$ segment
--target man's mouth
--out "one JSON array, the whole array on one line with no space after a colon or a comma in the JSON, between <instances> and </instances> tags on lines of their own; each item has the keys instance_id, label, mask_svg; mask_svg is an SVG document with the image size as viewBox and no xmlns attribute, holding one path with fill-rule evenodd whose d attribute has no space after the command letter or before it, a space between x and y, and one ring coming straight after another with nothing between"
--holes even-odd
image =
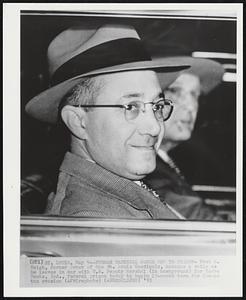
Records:
<instances>
[{"instance_id":1,"label":"man's mouth","mask_svg":"<svg viewBox=\"0 0 246 300\"><path fill-rule=\"evenodd\" d=\"M139 150L157 151L156 150L157 145L158 147L158 140L155 138L149 138L144 140L134 141L136 142L130 145L130 146Z\"/></svg>"},{"instance_id":2,"label":"man's mouth","mask_svg":"<svg viewBox=\"0 0 246 300\"><path fill-rule=\"evenodd\" d=\"M192 125L192 121L190 120L179 120L177 123L178 127L181 128L185 127L190 129L191 130Z\"/></svg>"},{"instance_id":3,"label":"man's mouth","mask_svg":"<svg viewBox=\"0 0 246 300\"><path fill-rule=\"evenodd\" d=\"M140 150L155 150L155 144L153 145L132 145L133 148L136 148Z\"/></svg>"},{"instance_id":4,"label":"man's mouth","mask_svg":"<svg viewBox=\"0 0 246 300\"><path fill-rule=\"evenodd\" d=\"M191 124L192 122L192 120L188 119L190 120L180 120L181 123L187 124Z\"/></svg>"}]
</instances>

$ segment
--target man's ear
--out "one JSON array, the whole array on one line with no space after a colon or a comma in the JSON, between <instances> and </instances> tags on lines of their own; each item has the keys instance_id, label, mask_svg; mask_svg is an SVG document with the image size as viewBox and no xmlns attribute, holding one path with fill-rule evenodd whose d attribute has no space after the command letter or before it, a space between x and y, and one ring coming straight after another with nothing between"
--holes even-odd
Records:
<instances>
[{"instance_id":1,"label":"man's ear","mask_svg":"<svg viewBox=\"0 0 246 300\"><path fill-rule=\"evenodd\" d=\"M85 127L86 129L85 122L85 117L86 113L83 109L83 108L76 107L69 105L67 105L62 108L61 112L61 116L63 121L69 129L73 135L80 139L86 139L86 132Z\"/></svg>"}]
</instances>

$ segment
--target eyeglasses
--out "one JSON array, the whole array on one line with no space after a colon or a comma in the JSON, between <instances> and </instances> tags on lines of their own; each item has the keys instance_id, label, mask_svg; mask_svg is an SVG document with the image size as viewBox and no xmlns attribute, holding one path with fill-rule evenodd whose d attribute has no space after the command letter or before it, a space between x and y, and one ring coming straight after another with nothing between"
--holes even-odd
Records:
<instances>
[{"instance_id":1,"label":"eyeglasses","mask_svg":"<svg viewBox=\"0 0 246 300\"><path fill-rule=\"evenodd\" d=\"M127 104L123 105L106 105L108 104L102 105L74 105L72 106L79 107L84 107L89 108L93 107L98 108L98 107L107 108L117 107L122 108L124 109L125 117L127 121L131 121L136 119L139 116L140 112L145 112L145 107L147 104L151 104L153 112L157 120L163 122L169 119L172 113L173 109L173 105L171 100L163 99L165 98L161 98L156 102L148 102L144 103L140 101L133 101Z\"/></svg>"}]
</instances>

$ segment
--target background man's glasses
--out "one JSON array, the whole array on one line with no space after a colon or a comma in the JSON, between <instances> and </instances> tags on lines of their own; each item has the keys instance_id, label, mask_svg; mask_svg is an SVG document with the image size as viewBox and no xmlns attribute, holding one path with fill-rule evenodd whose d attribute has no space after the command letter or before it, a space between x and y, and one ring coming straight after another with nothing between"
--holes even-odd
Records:
<instances>
[{"instance_id":1,"label":"background man's glasses","mask_svg":"<svg viewBox=\"0 0 246 300\"><path fill-rule=\"evenodd\" d=\"M82 107L91 108L93 107L98 108L102 107L103 108L108 108L117 107L122 108L124 109L125 117L127 121L131 121L135 119L139 116L140 112L145 112L145 107L148 103L152 105L152 109L157 120L159 121L163 121L163 122L169 119L172 113L173 109L173 105L171 100L169 100L161 98L159 101L155 102L150 102L144 103L140 101L133 101L127 104L123 105L106 105L108 104L102 105L73 105L76 107Z\"/></svg>"}]
</instances>

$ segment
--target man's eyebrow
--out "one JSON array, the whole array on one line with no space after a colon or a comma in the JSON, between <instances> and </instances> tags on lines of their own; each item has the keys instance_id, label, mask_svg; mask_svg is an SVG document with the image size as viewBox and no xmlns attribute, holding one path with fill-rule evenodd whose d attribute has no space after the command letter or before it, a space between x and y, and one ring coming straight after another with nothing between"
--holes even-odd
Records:
<instances>
[{"instance_id":1,"label":"man's eyebrow","mask_svg":"<svg viewBox=\"0 0 246 300\"><path fill-rule=\"evenodd\" d=\"M133 98L140 98L144 96L144 93L139 93L135 92L137 93L133 92L135 93L131 93L123 95L122 98L130 99ZM164 92L159 92L159 93L152 97L153 101L160 98L164 98Z\"/></svg>"},{"instance_id":2,"label":"man's eyebrow","mask_svg":"<svg viewBox=\"0 0 246 300\"><path fill-rule=\"evenodd\" d=\"M126 99L135 98L140 98L144 96L144 94L142 93L132 92L134 93L129 93L122 96L122 98L128 98Z\"/></svg>"},{"instance_id":3,"label":"man's eyebrow","mask_svg":"<svg viewBox=\"0 0 246 300\"><path fill-rule=\"evenodd\" d=\"M178 90L182 89L182 87L178 85L174 85L170 86L164 89L166 90L163 91L168 91L173 89L177 89Z\"/></svg>"}]
</instances>

